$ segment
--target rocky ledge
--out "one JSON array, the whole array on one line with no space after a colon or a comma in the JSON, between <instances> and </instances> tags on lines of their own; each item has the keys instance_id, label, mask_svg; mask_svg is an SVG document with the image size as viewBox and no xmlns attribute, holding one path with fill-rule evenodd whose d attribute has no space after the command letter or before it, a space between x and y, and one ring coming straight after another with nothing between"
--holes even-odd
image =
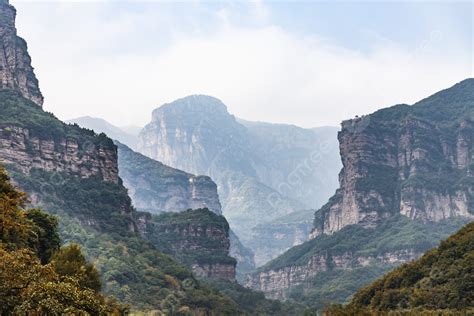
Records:
<instances>
[{"instance_id":1,"label":"rocky ledge","mask_svg":"<svg viewBox=\"0 0 474 316\"><path fill-rule=\"evenodd\" d=\"M389 264L396 265L413 260L423 255L412 250L401 250L403 251L389 252L374 256L354 256L350 253L346 253L341 255L333 256L327 254L323 255L319 254L311 257L307 264L301 266L297 265L284 267L284 268L260 272L249 276L246 286L250 288L264 292L267 298L276 299L286 299L288 294L288 290L310 280L321 272L353 269L359 267L364 267L377 264Z\"/></svg>"},{"instance_id":2,"label":"rocky ledge","mask_svg":"<svg viewBox=\"0 0 474 316\"><path fill-rule=\"evenodd\" d=\"M191 268L197 277L216 278L223 278L229 280L235 280L236 270L236 260L229 255L230 249L229 227L227 222L224 217L216 214L206 209L198 209L177 213L164 213L160 215L151 215L148 213L142 213L139 217L139 229L143 236L150 241L163 252L171 255Z\"/></svg>"},{"instance_id":3,"label":"rocky ledge","mask_svg":"<svg viewBox=\"0 0 474 316\"><path fill-rule=\"evenodd\" d=\"M103 180L116 183L118 182L118 176L117 153L115 147L96 146L91 142L82 143L73 138L47 139L40 139L39 137L31 136L28 129L16 126L5 126L0 128L0 163L8 165L10 164L26 175L31 169L36 168L53 172L66 172L78 175L85 178L93 176L100 176Z\"/></svg>"}]
</instances>

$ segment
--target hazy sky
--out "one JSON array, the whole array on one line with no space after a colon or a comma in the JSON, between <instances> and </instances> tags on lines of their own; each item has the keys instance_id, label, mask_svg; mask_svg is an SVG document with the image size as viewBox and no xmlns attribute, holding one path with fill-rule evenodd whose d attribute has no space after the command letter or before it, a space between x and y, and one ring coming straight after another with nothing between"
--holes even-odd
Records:
<instances>
[{"instance_id":1,"label":"hazy sky","mask_svg":"<svg viewBox=\"0 0 474 316\"><path fill-rule=\"evenodd\" d=\"M299 1L256 1L252 2L218 1L39 1L9 0L17 9L17 26L19 34L27 40L45 100L45 108L64 120L85 115L102 117L117 125L145 125L149 120L153 109L166 102L192 94L207 94L220 98L236 116L250 120L290 123L306 127L326 125L338 125L341 120L398 103L411 103L473 75L473 2L441 2L417 1L413 2Z\"/></svg>"}]
</instances>

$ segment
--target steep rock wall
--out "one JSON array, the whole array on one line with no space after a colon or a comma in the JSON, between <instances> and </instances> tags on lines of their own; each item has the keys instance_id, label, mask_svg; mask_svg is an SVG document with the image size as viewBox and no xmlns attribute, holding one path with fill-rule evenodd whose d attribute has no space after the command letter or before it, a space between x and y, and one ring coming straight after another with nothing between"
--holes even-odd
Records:
<instances>
[{"instance_id":1,"label":"steep rock wall","mask_svg":"<svg viewBox=\"0 0 474 316\"><path fill-rule=\"evenodd\" d=\"M386 218L398 214L402 214L412 219L435 221L456 216L473 217L474 213L473 159L474 131L472 108L474 97L471 92L474 80L470 79L437 94L412 106L401 105L379 111L371 115L342 122L342 131L338 135L343 168L339 176L341 186L327 204L316 213L312 238L324 233L331 234L348 225L359 224L369 227L375 226ZM444 95L455 93L456 90L461 96L460 100L455 98L451 101Z\"/></svg>"},{"instance_id":2,"label":"steep rock wall","mask_svg":"<svg viewBox=\"0 0 474 316\"><path fill-rule=\"evenodd\" d=\"M66 172L78 175L85 178L92 176L100 176L103 180L118 183L118 177L117 152L115 147L96 146L91 142L82 143L73 138L49 139L42 139L30 135L29 129L15 126L4 126L0 128L0 163L5 164L11 164L24 173L28 173L31 169L36 168L53 172Z\"/></svg>"},{"instance_id":3,"label":"steep rock wall","mask_svg":"<svg viewBox=\"0 0 474 316\"><path fill-rule=\"evenodd\" d=\"M197 277L216 278L221 278L229 280L235 280L236 272L236 260L230 256L230 248L229 227L227 222L224 217L216 214L207 209L199 209L176 213L165 213L157 216L142 212L139 216L139 229L143 236L149 240L162 251L171 255L191 268Z\"/></svg>"},{"instance_id":4,"label":"steep rock wall","mask_svg":"<svg viewBox=\"0 0 474 316\"><path fill-rule=\"evenodd\" d=\"M27 50L27 44L22 38L18 37L15 25L16 11L14 7L10 5L8 0L2 0L0 3L0 40L1 44L0 57L0 90L5 89L18 91L26 98L34 102L41 107L43 103L43 97L40 91L38 83L31 64L31 59Z\"/></svg>"},{"instance_id":5,"label":"steep rock wall","mask_svg":"<svg viewBox=\"0 0 474 316\"><path fill-rule=\"evenodd\" d=\"M376 264L391 264L395 265L416 259L422 255L422 253L418 253L412 250L406 250L395 252L389 252L375 256L354 256L350 253L346 253L338 256L321 255L312 256L306 265L300 266L290 266L275 270L266 271L252 275L247 281L247 287L265 292L266 297L273 299L286 299L288 294L288 289L299 285L323 272L338 270L344 270Z\"/></svg>"}]
</instances>

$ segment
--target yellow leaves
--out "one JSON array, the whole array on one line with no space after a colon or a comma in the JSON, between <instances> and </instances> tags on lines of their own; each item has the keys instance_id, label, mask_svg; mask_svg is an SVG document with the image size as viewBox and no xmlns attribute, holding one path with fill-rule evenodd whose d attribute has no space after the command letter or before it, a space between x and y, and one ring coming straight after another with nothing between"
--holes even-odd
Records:
<instances>
[{"instance_id":1,"label":"yellow leaves","mask_svg":"<svg viewBox=\"0 0 474 316\"><path fill-rule=\"evenodd\" d=\"M7 251L4 249L0 249L0 314L34 312L42 314L60 314L67 310L73 313L87 313L93 315L105 315L106 306L102 305L101 298L93 290L87 289L81 289L77 280L73 278L62 278L56 273L51 264L45 265L41 265L38 259L31 251L24 249L13 251Z\"/></svg>"},{"instance_id":2,"label":"yellow leaves","mask_svg":"<svg viewBox=\"0 0 474 316\"><path fill-rule=\"evenodd\" d=\"M164 277L166 282L172 287L177 290L179 290L181 287L179 281L174 277L170 275L166 274Z\"/></svg>"}]
</instances>

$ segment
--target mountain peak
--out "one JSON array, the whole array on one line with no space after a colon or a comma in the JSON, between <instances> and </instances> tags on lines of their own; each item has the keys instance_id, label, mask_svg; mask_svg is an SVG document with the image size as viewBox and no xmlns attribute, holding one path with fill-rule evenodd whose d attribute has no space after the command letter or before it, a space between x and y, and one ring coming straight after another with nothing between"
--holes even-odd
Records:
<instances>
[{"instance_id":1,"label":"mountain peak","mask_svg":"<svg viewBox=\"0 0 474 316\"><path fill-rule=\"evenodd\" d=\"M13 90L18 92L24 97L34 102L39 106L43 106L43 97L40 91L37 78L34 73L34 69L31 65L31 59L28 53L26 41L17 36L17 32L15 27L16 9L10 4L8 0L0 0L0 42L4 52L0 56L0 90Z\"/></svg>"},{"instance_id":2,"label":"mountain peak","mask_svg":"<svg viewBox=\"0 0 474 316\"><path fill-rule=\"evenodd\" d=\"M163 105L153 111L153 118L159 117L164 113L171 113L175 114L182 113L204 114L205 115L212 114L229 115L226 105L222 101L217 98L211 96L205 95L191 95L183 98L178 99L172 102L163 104Z\"/></svg>"}]
</instances>

